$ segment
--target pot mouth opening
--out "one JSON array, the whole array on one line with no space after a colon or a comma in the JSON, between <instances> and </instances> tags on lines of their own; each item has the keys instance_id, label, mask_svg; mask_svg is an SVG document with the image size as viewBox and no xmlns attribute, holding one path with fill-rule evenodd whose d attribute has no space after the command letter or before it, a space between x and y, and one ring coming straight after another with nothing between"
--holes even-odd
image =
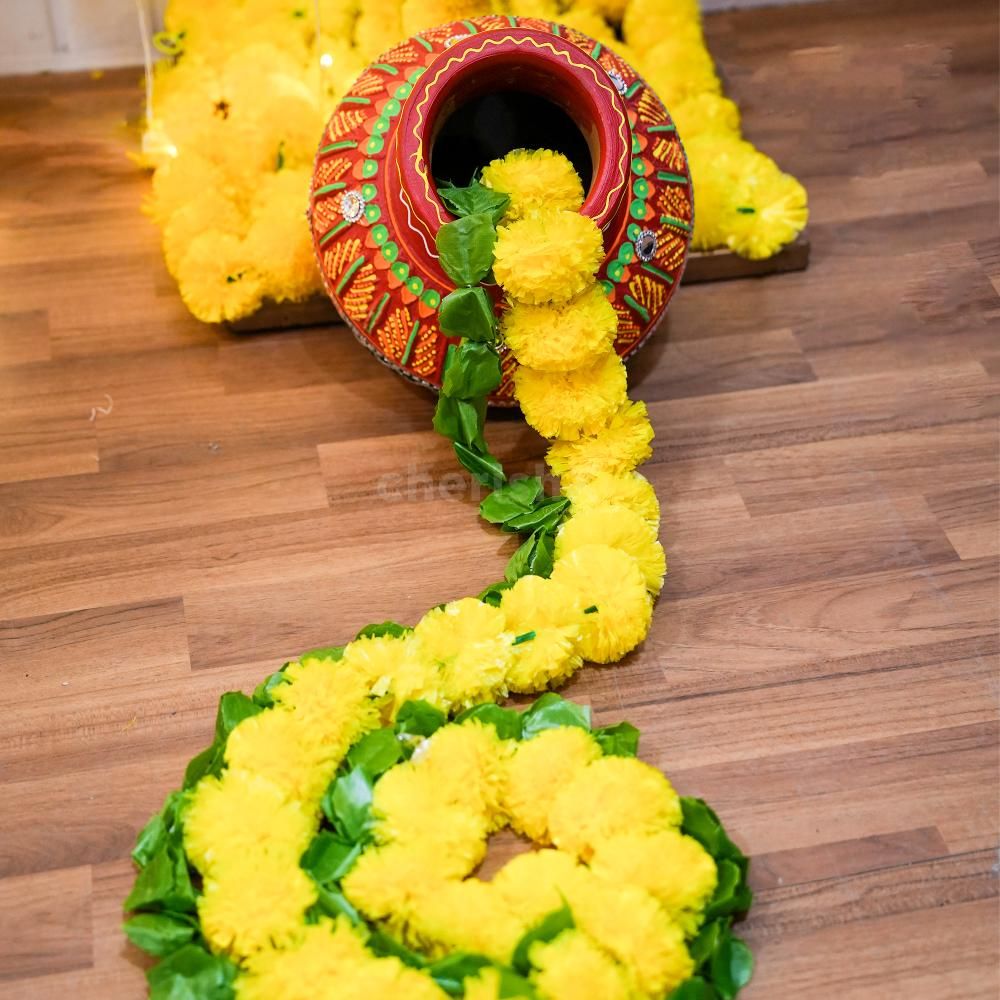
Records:
<instances>
[{"instance_id":1,"label":"pot mouth opening","mask_svg":"<svg viewBox=\"0 0 1000 1000\"><path fill-rule=\"evenodd\" d=\"M580 176L585 194L589 192L595 171L594 150L577 122L561 105L534 91L515 87L507 87L472 95L454 102L438 119L430 145L429 168L437 186L451 182L461 187L469 184L487 164L515 149L550 149L566 155Z\"/></svg>"}]
</instances>

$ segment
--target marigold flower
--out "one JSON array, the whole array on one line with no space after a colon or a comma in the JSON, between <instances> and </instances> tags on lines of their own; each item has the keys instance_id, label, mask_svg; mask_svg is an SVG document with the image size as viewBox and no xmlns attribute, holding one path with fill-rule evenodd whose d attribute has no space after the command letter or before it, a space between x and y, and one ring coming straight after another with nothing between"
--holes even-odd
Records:
<instances>
[{"instance_id":1,"label":"marigold flower","mask_svg":"<svg viewBox=\"0 0 1000 1000\"><path fill-rule=\"evenodd\" d=\"M653 487L647 479L637 472L620 475L603 472L586 481L572 480L563 483L563 493L570 498L574 512L612 505L629 508L640 515L651 526L658 528L660 517L660 506Z\"/></svg>"},{"instance_id":2,"label":"marigold flower","mask_svg":"<svg viewBox=\"0 0 1000 1000\"><path fill-rule=\"evenodd\" d=\"M563 522L556 539L555 554L557 560L578 548L594 544L607 545L625 552L634 558L643 574L647 589L655 595L660 592L666 570L666 560L662 546L657 538L657 531L641 515L626 507L608 504L601 507L585 508L575 512Z\"/></svg>"},{"instance_id":3,"label":"marigold flower","mask_svg":"<svg viewBox=\"0 0 1000 1000\"><path fill-rule=\"evenodd\" d=\"M604 251L601 233L593 220L576 212L554 210L544 211L499 227L494 253L494 275L507 294L515 300L537 305L554 302L565 302L582 292L591 282L604 257Z\"/></svg>"},{"instance_id":4,"label":"marigold flower","mask_svg":"<svg viewBox=\"0 0 1000 1000\"><path fill-rule=\"evenodd\" d=\"M646 405L642 402L627 402L610 420L606 427L594 434L582 437L577 440L558 440L548 450L546 460L553 473L561 477L567 485L588 482L601 473L620 475L628 474L652 455L650 444L655 434L648 419Z\"/></svg>"},{"instance_id":5,"label":"marigold flower","mask_svg":"<svg viewBox=\"0 0 1000 1000\"><path fill-rule=\"evenodd\" d=\"M618 317L602 286L593 282L585 291L563 303L544 305L530 305L514 301L503 314L501 323L504 340L520 364L544 372L567 372L594 364L611 350L618 327Z\"/></svg>"},{"instance_id":6,"label":"marigold flower","mask_svg":"<svg viewBox=\"0 0 1000 1000\"><path fill-rule=\"evenodd\" d=\"M206 231L193 239L177 268L177 277L182 298L191 312L201 321L213 323L236 319L253 311L260 306L263 290L263 279L244 242L229 232Z\"/></svg>"},{"instance_id":7,"label":"marigold flower","mask_svg":"<svg viewBox=\"0 0 1000 1000\"><path fill-rule=\"evenodd\" d=\"M590 612L586 617L579 648L584 658L596 663L612 663L633 649L645 638L651 622L652 602L646 588L645 579L635 559L621 550L605 545L583 545L557 560L552 575L553 579L572 587Z\"/></svg>"},{"instance_id":8,"label":"marigold flower","mask_svg":"<svg viewBox=\"0 0 1000 1000\"><path fill-rule=\"evenodd\" d=\"M505 215L507 221L517 220L540 210L562 209L577 213L583 204L584 194L580 178L572 164L565 155L546 149L527 150L515 149L502 158L495 159L482 170L482 184L509 196L510 200Z\"/></svg>"}]
</instances>

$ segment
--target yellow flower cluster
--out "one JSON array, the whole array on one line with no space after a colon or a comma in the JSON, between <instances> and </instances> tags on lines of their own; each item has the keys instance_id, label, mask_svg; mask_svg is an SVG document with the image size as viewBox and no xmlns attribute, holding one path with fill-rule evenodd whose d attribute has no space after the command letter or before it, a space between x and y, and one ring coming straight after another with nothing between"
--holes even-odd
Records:
<instances>
[{"instance_id":1,"label":"yellow flower cluster","mask_svg":"<svg viewBox=\"0 0 1000 1000\"><path fill-rule=\"evenodd\" d=\"M589 732L573 726L551 728L523 741L500 739L493 727L471 720L442 727L420 746L411 759L390 769L375 786L372 808L377 819L373 844L364 850L341 884L348 899L368 918L432 957L467 950L509 966L519 939L549 913L568 905L576 926L530 948L531 979L541 997L557 1000L623 1000L663 996L693 972L684 937L695 934L704 908L716 887L716 865L700 844L680 832L681 806L676 794L663 774L632 757L605 756ZM487 883L471 874L484 856L489 835L508 825L544 848L512 859ZM486 973L466 996L497 998L496 974Z\"/></svg>"},{"instance_id":2,"label":"yellow flower cluster","mask_svg":"<svg viewBox=\"0 0 1000 1000\"><path fill-rule=\"evenodd\" d=\"M304 912L316 899L316 888L297 863L315 833L319 800L348 748L364 732L380 723L377 707L370 700L364 678L354 671L339 670L331 661L290 664L285 673L288 680L274 691L275 707L245 720L230 733L225 752L226 768L219 777L205 777L196 786L185 817L185 847L191 861L202 874L204 882L198 908L203 934L215 949L242 957L266 947L292 943L300 929Z\"/></svg>"},{"instance_id":3,"label":"yellow flower cluster","mask_svg":"<svg viewBox=\"0 0 1000 1000\"><path fill-rule=\"evenodd\" d=\"M608 663L639 643L649 627L651 606L637 559L614 545L639 544L619 531L604 545L574 548L580 531L566 539L567 556L558 561L552 579L526 575L504 592L499 608L468 597L429 611L411 631L399 636L362 637L347 645L339 662L316 654L289 665L274 692L275 707L245 720L233 730L226 745L224 773L198 782L186 815L185 842L189 856L204 878L205 890L198 907L204 935L215 949L243 958L271 944L280 947L296 939L305 910L315 901L315 889L296 864L315 831L320 799L349 746L365 732L394 717L404 702L419 699L448 712L517 692L537 691L568 678L586 659ZM658 546L647 546L647 559Z\"/></svg>"},{"instance_id":4,"label":"yellow flower cluster","mask_svg":"<svg viewBox=\"0 0 1000 1000\"><path fill-rule=\"evenodd\" d=\"M311 165L322 127L344 93L366 65L394 43L431 26L492 11L547 18L574 26L616 49L643 73L674 115L691 161L697 200L694 247L705 249L726 246L747 257L772 255L805 225L808 206L803 188L739 136L739 109L724 96L702 33L696 0L395 0L320 0L316 5L295 0L169 0L160 44L172 57L157 64L155 75L155 119L147 122L144 163L156 168L147 210L162 228L164 255L189 310L204 321L235 320L256 310L264 299L300 300L321 289L305 215ZM543 204L575 213L583 196L578 177L547 154L522 154L534 164L530 184L521 176L520 193L511 206L510 221L519 220ZM507 166L492 163L484 172L484 183L502 189L510 186L505 175L517 161L508 157ZM575 222L548 226L552 238L587 241ZM525 260L520 299L531 302L532 272ZM570 272L562 292L569 298L586 283ZM553 344L551 365L566 364ZM625 42L614 36L619 25Z\"/></svg>"},{"instance_id":5,"label":"yellow flower cluster","mask_svg":"<svg viewBox=\"0 0 1000 1000\"><path fill-rule=\"evenodd\" d=\"M625 367L613 348L618 319L595 275L603 255L600 230L589 217L536 200L538 163L547 179L576 174L564 156L549 152L541 160L516 152L490 166L493 185L510 196L515 218L499 227L494 272L508 299L502 326L506 342L519 364L514 375L515 394L528 423L553 442L547 459L553 472L565 478L573 508L557 534L552 580L574 587L602 587L595 611L584 621L580 651L585 658L599 663L617 660L643 639L651 621L651 596L660 592L666 567L663 549L658 540L659 512L651 486L634 469L649 456L652 431L643 404L628 401ZM585 489L596 478L597 487Z\"/></svg>"}]
</instances>

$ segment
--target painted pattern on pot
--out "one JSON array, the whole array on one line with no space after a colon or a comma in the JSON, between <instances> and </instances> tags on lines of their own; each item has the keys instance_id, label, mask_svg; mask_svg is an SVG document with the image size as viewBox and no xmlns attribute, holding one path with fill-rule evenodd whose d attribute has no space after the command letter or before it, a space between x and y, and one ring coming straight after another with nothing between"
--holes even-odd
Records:
<instances>
[{"instance_id":1,"label":"painted pattern on pot","mask_svg":"<svg viewBox=\"0 0 1000 1000\"><path fill-rule=\"evenodd\" d=\"M440 387L447 347L459 339L441 334L436 317L440 301L452 288L439 264L434 239L437 229L452 218L437 196L434 174L439 137L451 116L498 95L516 96L522 118L535 118L535 105L544 130L546 113L562 114L582 138L588 162L576 164L591 176L583 209L602 229L607 255L598 274L620 318L615 350L627 358L657 326L682 275L692 229L692 193L684 150L666 109L634 69L606 46L573 29L535 19L496 15L445 24L393 47L361 74L328 122L316 159L310 204L313 238L326 289L354 334L389 366L432 389ZM504 379L491 401L500 405L513 405L511 371L517 362L504 351ZM464 185L471 176L446 178Z\"/></svg>"}]
</instances>

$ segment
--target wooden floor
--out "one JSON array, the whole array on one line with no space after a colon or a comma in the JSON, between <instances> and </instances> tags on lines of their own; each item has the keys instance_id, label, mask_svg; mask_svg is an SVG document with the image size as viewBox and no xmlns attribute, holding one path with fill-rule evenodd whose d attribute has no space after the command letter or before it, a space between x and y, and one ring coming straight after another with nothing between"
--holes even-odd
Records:
<instances>
[{"instance_id":1,"label":"wooden floor","mask_svg":"<svg viewBox=\"0 0 1000 1000\"><path fill-rule=\"evenodd\" d=\"M710 16L707 31L753 138L809 186L813 264L807 273L682 289L665 328L633 366L635 395L648 401L658 440L649 473L662 497L670 572L649 642L619 668L582 672L567 693L591 703L601 724L627 717L643 728L642 756L667 770L681 791L709 798L753 858L757 904L744 931L759 956L751 1000L997 997L997 518L1000 247L997 212L997 12L994 0L849 0L845 3ZM471 498L443 476L455 468L446 445L429 430L433 399L381 367L340 328L238 338L186 316L160 261L156 231L138 212L148 182L124 157L140 95L136 71L102 76L23 78L0 85L0 997L116 999L143 995L142 964L118 931L133 835L209 737L215 700L226 688L249 687L284 658L314 644L343 641L369 620L413 620L432 604L475 591L498 576L512 544L478 522ZM509 414L490 426L500 456L516 470L538 466L541 443Z\"/></svg>"}]
</instances>

